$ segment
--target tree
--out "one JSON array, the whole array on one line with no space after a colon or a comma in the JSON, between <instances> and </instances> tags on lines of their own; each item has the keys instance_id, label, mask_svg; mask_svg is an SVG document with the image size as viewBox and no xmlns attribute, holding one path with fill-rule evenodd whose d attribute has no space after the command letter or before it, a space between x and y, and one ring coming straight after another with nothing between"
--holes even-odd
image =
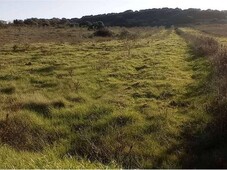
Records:
<instances>
[{"instance_id":1,"label":"tree","mask_svg":"<svg viewBox=\"0 0 227 170\"><path fill-rule=\"evenodd\" d=\"M17 26L23 26L24 24L23 20L17 20L17 19L13 21L13 24Z\"/></svg>"},{"instance_id":2,"label":"tree","mask_svg":"<svg viewBox=\"0 0 227 170\"><path fill-rule=\"evenodd\" d=\"M104 23L102 21L98 21L97 24L96 29L101 29L105 27Z\"/></svg>"},{"instance_id":3,"label":"tree","mask_svg":"<svg viewBox=\"0 0 227 170\"><path fill-rule=\"evenodd\" d=\"M103 22L101 21L97 21L99 22L95 22L88 26L88 30L97 30L105 28L105 26Z\"/></svg>"},{"instance_id":4,"label":"tree","mask_svg":"<svg viewBox=\"0 0 227 170\"><path fill-rule=\"evenodd\" d=\"M28 25L29 26L38 26L38 19L34 18L32 18L24 20L24 24Z\"/></svg>"},{"instance_id":5,"label":"tree","mask_svg":"<svg viewBox=\"0 0 227 170\"><path fill-rule=\"evenodd\" d=\"M58 25L59 25L59 24L61 21L61 19L57 18L53 18L49 20L50 25L54 27Z\"/></svg>"},{"instance_id":6,"label":"tree","mask_svg":"<svg viewBox=\"0 0 227 170\"><path fill-rule=\"evenodd\" d=\"M65 26L69 26L70 24L69 20L65 18L62 18L59 23L61 25Z\"/></svg>"},{"instance_id":7,"label":"tree","mask_svg":"<svg viewBox=\"0 0 227 170\"><path fill-rule=\"evenodd\" d=\"M93 25L90 21L87 21L79 23L79 26L82 27L88 27L88 28L92 26Z\"/></svg>"},{"instance_id":8,"label":"tree","mask_svg":"<svg viewBox=\"0 0 227 170\"><path fill-rule=\"evenodd\" d=\"M4 27L7 23L6 21L0 20L0 27Z\"/></svg>"},{"instance_id":9,"label":"tree","mask_svg":"<svg viewBox=\"0 0 227 170\"><path fill-rule=\"evenodd\" d=\"M45 19L40 19L39 25L45 27L46 26L50 26L50 24L49 20Z\"/></svg>"}]
</instances>

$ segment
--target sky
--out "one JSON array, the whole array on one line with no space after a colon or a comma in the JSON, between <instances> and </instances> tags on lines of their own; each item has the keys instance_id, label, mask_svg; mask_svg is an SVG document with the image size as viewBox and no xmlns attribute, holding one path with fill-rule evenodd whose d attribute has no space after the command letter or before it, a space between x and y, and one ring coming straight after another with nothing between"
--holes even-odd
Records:
<instances>
[{"instance_id":1,"label":"sky","mask_svg":"<svg viewBox=\"0 0 227 170\"><path fill-rule=\"evenodd\" d=\"M157 8L167 7L172 8L180 8L184 9L191 8L210 9L227 10L227 0L0 0L0 20L12 21L14 19L22 19L34 17L39 18L51 18L55 17L62 18L79 18L86 15L92 15L108 13L115 12L122 12L129 9L134 10Z\"/></svg>"}]
</instances>

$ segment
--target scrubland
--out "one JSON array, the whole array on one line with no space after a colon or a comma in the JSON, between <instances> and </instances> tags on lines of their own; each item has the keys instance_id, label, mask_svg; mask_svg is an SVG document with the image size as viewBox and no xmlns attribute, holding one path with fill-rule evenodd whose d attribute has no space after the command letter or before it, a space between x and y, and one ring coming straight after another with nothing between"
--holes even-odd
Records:
<instances>
[{"instance_id":1,"label":"scrubland","mask_svg":"<svg viewBox=\"0 0 227 170\"><path fill-rule=\"evenodd\" d=\"M94 37L91 31L81 28L58 29L54 28L33 28L18 27L14 28L0 29L1 44L0 53L0 164L0 168L210 168L214 167L219 168L227 167L226 162L226 136L226 78L226 49L215 37L191 28L169 29L161 28L110 28L114 34L111 38Z\"/></svg>"}]
</instances>

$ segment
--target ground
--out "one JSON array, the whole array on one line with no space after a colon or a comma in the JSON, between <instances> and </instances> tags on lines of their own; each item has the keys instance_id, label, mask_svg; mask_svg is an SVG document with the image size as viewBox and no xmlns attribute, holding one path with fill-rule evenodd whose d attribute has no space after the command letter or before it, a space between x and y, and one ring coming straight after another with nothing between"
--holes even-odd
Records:
<instances>
[{"instance_id":1,"label":"ground","mask_svg":"<svg viewBox=\"0 0 227 170\"><path fill-rule=\"evenodd\" d=\"M7 42L1 46L0 55L1 59L0 68L0 132L1 136L0 155L0 168L109 168L113 167L136 168L181 168L186 154L185 134L188 126L196 121L200 122L189 130L196 131L209 121L210 116L205 113L204 105L210 96L210 91L204 84L210 73L210 65L206 57L195 57L190 47L184 39L177 35L174 29L154 28L131 29L137 36L132 39L119 38L95 39L87 36L90 32L85 31L86 35L86 40L77 41L72 38L67 42L44 41L40 43L33 42L27 43L19 43L15 41Z\"/></svg>"}]
</instances>

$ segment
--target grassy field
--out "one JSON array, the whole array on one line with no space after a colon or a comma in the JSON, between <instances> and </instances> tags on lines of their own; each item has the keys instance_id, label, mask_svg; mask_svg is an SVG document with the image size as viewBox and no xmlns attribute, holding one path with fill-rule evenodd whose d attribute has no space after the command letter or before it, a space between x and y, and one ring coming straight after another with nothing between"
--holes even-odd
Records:
<instances>
[{"instance_id":1,"label":"grassy field","mask_svg":"<svg viewBox=\"0 0 227 170\"><path fill-rule=\"evenodd\" d=\"M121 28L113 28L113 32L119 35L112 38L99 38L91 37L90 32L84 29L58 30L47 30L20 28L19 33L14 28L0 30L0 36L8 41L1 42L0 55L1 59L0 68L0 168L135 168L175 168L190 167L187 163L193 160L187 150L190 146L190 135L202 131L211 120L212 116L206 112L206 106L214 95L209 81L212 69L209 60L205 57L196 56L187 42L172 29L156 28L133 28L128 31L135 35L133 39L121 37Z\"/></svg>"},{"instance_id":2,"label":"grassy field","mask_svg":"<svg viewBox=\"0 0 227 170\"><path fill-rule=\"evenodd\" d=\"M227 27L227 24L208 24L206 25L202 25L194 26L194 28L203 32L206 33L221 37L226 37L227 35L226 31Z\"/></svg>"}]
</instances>

